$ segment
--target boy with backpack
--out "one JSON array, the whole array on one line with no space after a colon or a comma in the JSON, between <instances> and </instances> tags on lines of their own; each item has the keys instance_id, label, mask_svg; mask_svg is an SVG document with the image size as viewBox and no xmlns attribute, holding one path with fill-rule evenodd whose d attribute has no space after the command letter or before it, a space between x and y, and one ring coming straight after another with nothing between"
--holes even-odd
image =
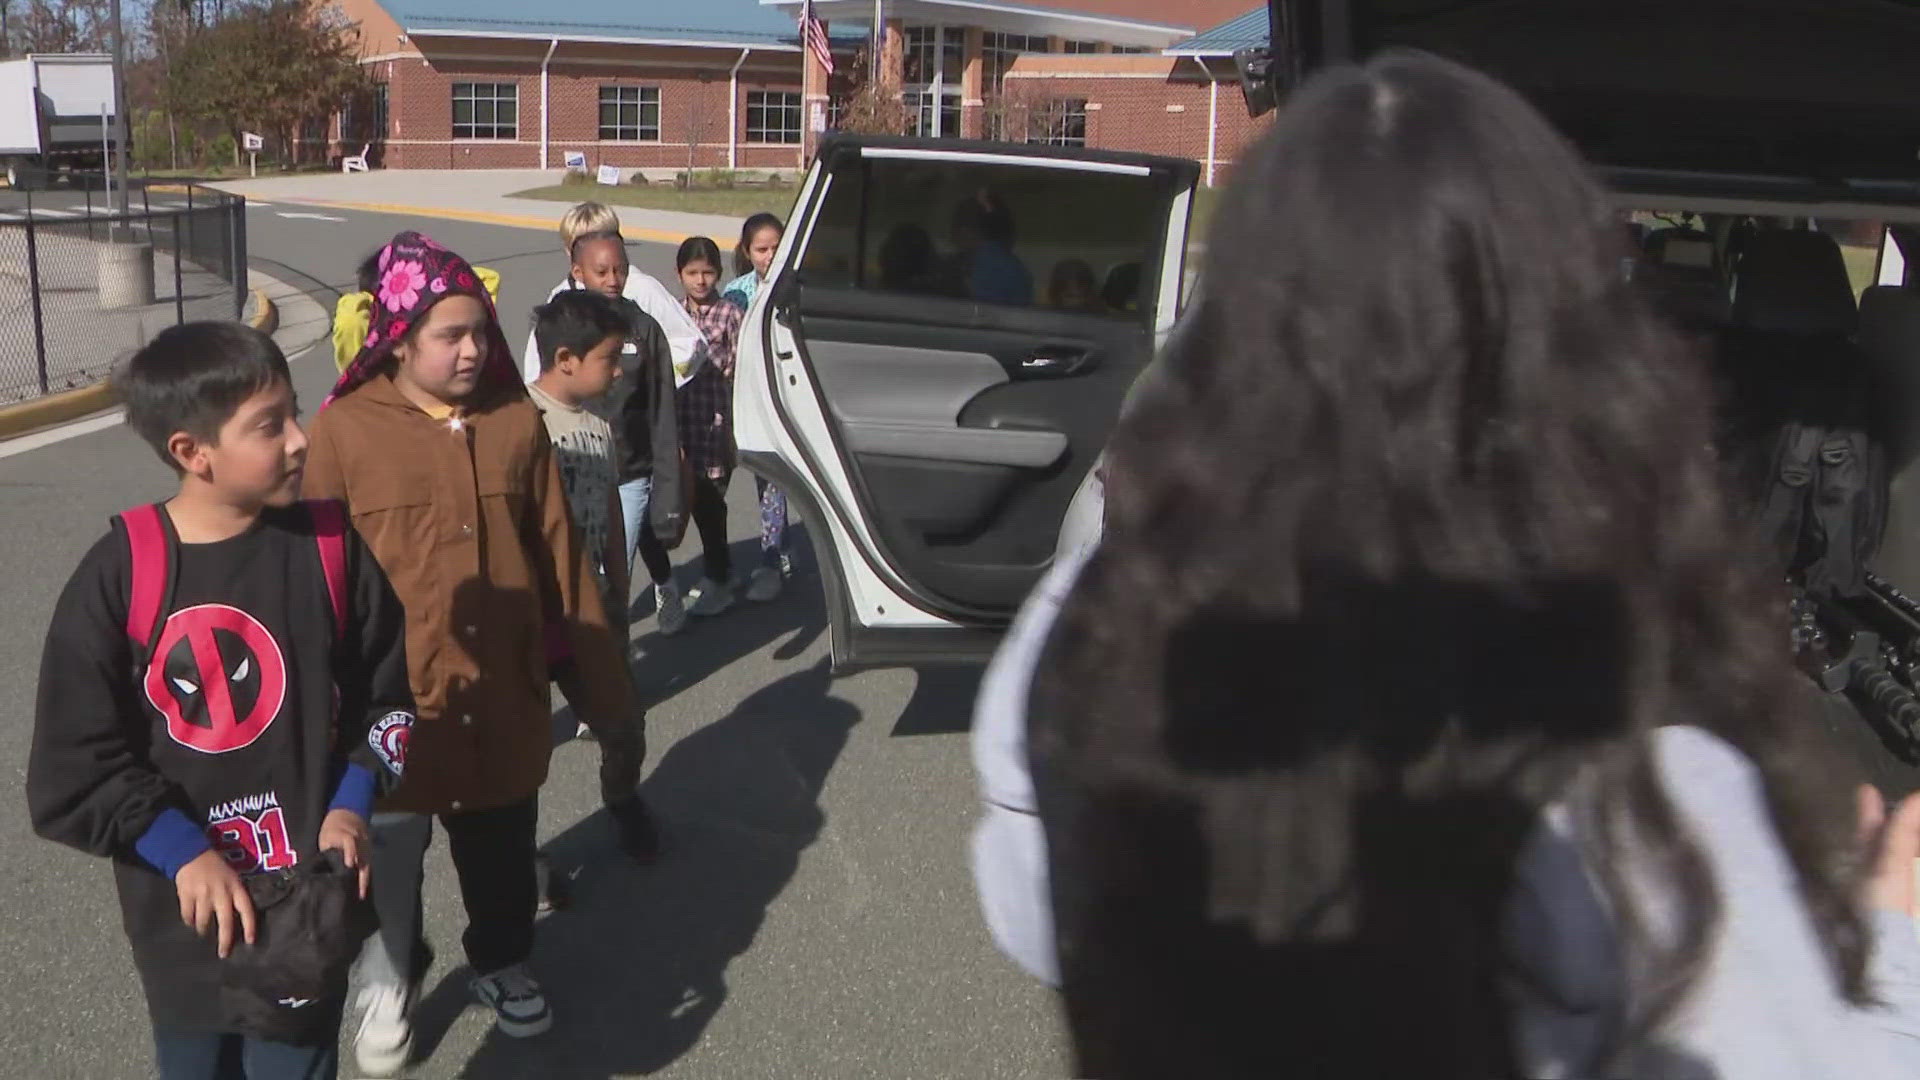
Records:
<instances>
[{"instance_id":1,"label":"boy with backpack","mask_svg":"<svg viewBox=\"0 0 1920 1080\"><path fill-rule=\"evenodd\" d=\"M413 718L404 641L405 615L382 570L345 521L339 504L296 502L307 448L285 359L269 337L234 323L193 323L164 330L115 376L130 424L178 475L178 491L165 503L128 510L82 560L59 599L47 633L27 782L28 803L37 834L113 860L123 916L148 1002L162 1080L217 1080L242 1061L249 1080L332 1078L348 965L366 932L364 905L371 854L367 823L374 796L401 774Z\"/></svg>"}]
</instances>

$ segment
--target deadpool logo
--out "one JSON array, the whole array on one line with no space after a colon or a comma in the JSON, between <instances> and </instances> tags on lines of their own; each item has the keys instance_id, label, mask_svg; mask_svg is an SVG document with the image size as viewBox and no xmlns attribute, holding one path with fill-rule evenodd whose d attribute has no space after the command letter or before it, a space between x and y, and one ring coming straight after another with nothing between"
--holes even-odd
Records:
<instances>
[{"instance_id":1,"label":"deadpool logo","mask_svg":"<svg viewBox=\"0 0 1920 1080\"><path fill-rule=\"evenodd\" d=\"M274 637L251 615L220 603L184 608L168 617L146 672L145 690L148 701L166 717L169 736L181 745L208 754L227 753L251 745L274 723L283 703L287 680L284 658Z\"/></svg>"}]
</instances>

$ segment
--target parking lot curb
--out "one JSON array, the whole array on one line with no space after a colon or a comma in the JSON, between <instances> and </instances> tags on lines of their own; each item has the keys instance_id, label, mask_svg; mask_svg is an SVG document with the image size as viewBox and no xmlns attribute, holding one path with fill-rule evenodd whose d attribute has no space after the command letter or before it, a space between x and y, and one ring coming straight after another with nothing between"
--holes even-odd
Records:
<instances>
[{"instance_id":1,"label":"parking lot curb","mask_svg":"<svg viewBox=\"0 0 1920 1080\"><path fill-rule=\"evenodd\" d=\"M73 421L116 407L120 403L117 394L107 379L88 386L52 394L21 403L0 407L0 442ZM256 314L246 322L251 326L270 335L278 328L278 308L263 290L255 289Z\"/></svg>"}]
</instances>

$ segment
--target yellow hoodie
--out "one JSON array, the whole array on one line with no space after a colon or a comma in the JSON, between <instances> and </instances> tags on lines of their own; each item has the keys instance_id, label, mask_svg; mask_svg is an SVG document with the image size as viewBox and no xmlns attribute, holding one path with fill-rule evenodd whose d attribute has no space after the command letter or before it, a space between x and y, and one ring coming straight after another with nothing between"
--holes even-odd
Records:
<instances>
[{"instance_id":1,"label":"yellow hoodie","mask_svg":"<svg viewBox=\"0 0 1920 1080\"><path fill-rule=\"evenodd\" d=\"M342 373L358 354L365 341L370 326L371 310L374 298L370 293L356 291L342 295L337 303L333 319L332 339L337 369ZM488 268L475 266L474 271L492 299L497 305L500 277L498 273Z\"/></svg>"}]
</instances>

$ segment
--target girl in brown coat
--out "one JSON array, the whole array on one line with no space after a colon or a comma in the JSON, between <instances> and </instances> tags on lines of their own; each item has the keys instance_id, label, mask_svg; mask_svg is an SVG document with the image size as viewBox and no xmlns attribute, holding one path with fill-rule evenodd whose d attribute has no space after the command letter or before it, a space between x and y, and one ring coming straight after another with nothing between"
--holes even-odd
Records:
<instances>
[{"instance_id":1,"label":"girl in brown coat","mask_svg":"<svg viewBox=\"0 0 1920 1080\"><path fill-rule=\"evenodd\" d=\"M608 627L589 558L576 535L542 420L521 386L489 297L469 264L424 236L407 231L384 248L369 337L313 423L304 495L342 500L406 607L409 672L418 707L405 782L375 812L375 900L383 927L361 962L363 1018L355 1040L361 1070L377 1077L397 1073L411 1052L410 1004L418 977L421 866L435 815L446 829L470 922L463 943L474 972L473 992L495 1011L503 1034L533 1036L552 1026L548 1004L528 969L537 894L535 863L536 793L546 777L551 740L548 659L571 655L585 689L584 716L598 725L612 787L634 788L639 766L637 714L623 644Z\"/></svg>"}]
</instances>

